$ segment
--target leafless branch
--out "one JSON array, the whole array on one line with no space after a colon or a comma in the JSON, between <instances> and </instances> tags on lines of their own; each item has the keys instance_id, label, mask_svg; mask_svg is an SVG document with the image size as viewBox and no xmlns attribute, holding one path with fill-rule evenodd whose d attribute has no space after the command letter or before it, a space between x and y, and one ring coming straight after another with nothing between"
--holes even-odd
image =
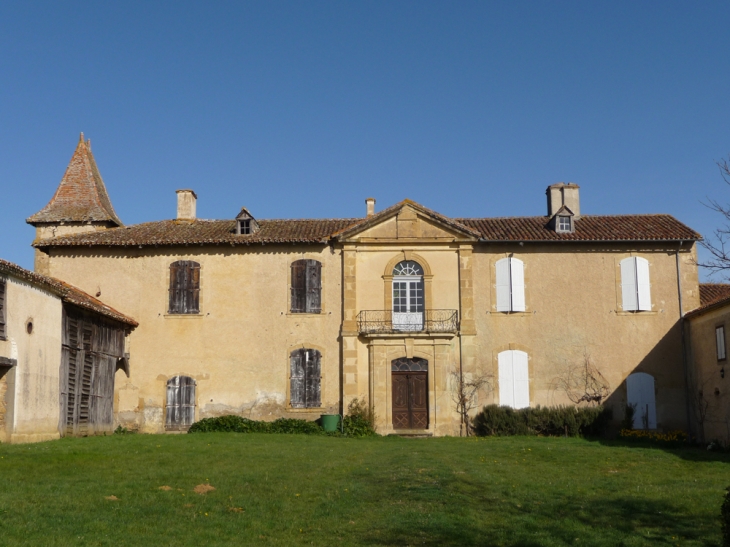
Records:
<instances>
[{"instance_id":1,"label":"leafless branch","mask_svg":"<svg viewBox=\"0 0 730 547\"><path fill-rule=\"evenodd\" d=\"M581 364L567 366L563 372L553 380L554 387L566 394L570 401L577 405L583 403L590 405L600 405L605 398L610 394L610 386L599 370L595 367L589 354L585 352Z\"/></svg>"}]
</instances>

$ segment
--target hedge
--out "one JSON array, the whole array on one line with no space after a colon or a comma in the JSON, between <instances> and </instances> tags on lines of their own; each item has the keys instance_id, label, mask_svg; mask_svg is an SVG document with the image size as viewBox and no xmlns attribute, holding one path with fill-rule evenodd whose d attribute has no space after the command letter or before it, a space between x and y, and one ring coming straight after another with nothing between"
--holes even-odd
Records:
<instances>
[{"instance_id":1,"label":"hedge","mask_svg":"<svg viewBox=\"0 0 730 547\"><path fill-rule=\"evenodd\" d=\"M487 405L473 419L473 428L476 436L498 436L521 435L554 436L601 436L605 433L612 417L610 410L603 407L591 407L579 408L570 406L540 407L517 409L495 405Z\"/></svg>"}]
</instances>

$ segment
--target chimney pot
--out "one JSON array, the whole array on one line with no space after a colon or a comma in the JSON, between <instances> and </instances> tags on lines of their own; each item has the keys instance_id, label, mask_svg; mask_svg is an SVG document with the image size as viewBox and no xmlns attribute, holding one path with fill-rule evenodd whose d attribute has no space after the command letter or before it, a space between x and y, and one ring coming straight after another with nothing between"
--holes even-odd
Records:
<instances>
[{"instance_id":1,"label":"chimney pot","mask_svg":"<svg viewBox=\"0 0 730 547\"><path fill-rule=\"evenodd\" d=\"M365 203L366 201L366 216L369 217L373 216L375 212L374 210L376 201L375 198L366 198Z\"/></svg>"},{"instance_id":2,"label":"chimney pot","mask_svg":"<svg viewBox=\"0 0 730 547\"><path fill-rule=\"evenodd\" d=\"M187 189L176 190L177 196L177 220L196 220L196 209L197 195L193 190Z\"/></svg>"}]
</instances>

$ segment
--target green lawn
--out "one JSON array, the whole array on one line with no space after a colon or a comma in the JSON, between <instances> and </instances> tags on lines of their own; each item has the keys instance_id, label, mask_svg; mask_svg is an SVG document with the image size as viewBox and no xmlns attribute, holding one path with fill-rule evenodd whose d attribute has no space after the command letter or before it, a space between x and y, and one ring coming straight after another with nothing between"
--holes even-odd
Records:
<instances>
[{"instance_id":1,"label":"green lawn","mask_svg":"<svg viewBox=\"0 0 730 547\"><path fill-rule=\"evenodd\" d=\"M0 445L0 545L140 545L144 546L193 545L581 545L720 545L719 511L725 487L730 485L730 457L695 449L665 450L560 438L414 439L387 438L347 439L314 436L218 433L162 436L128 435L64 440L33 445ZM194 492L195 486L208 483L216 489L203 495Z\"/></svg>"}]
</instances>

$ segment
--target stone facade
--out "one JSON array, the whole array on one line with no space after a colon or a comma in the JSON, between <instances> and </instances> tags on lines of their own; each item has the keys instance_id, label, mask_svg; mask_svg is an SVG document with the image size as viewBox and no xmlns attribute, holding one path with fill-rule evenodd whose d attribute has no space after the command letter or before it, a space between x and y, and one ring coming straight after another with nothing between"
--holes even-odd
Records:
<instances>
[{"instance_id":1,"label":"stone facade","mask_svg":"<svg viewBox=\"0 0 730 547\"><path fill-rule=\"evenodd\" d=\"M372 198L367 200L367 216L357 219L256 220L246 208L233 220L208 221L195 219L195 192L178 192L179 218L131 226L73 230L48 237L54 221L47 213L37 225L38 267L91 293L138 319L140 325L128 341L131 360L129 376L117 371L115 407L117 423L147 432L171 430L170 416L185 406L191 420L231 413L264 420L284 416L314 419L325 413L343 413L354 398L366 401L374 411L380 433L405 432L395 419L406 375L422 401L420 433L439 435L459 434L460 420L454 401L458 378L488 380L477 394L476 406L499 402L509 382L518 383L499 358L507 354L526 355L526 369L519 388L532 406L570 403L556 380L587 357L606 380L610 392L606 402L619 420L629 400L626 379L637 373L651 376L657 428L688 428L688 406L681 331L681 316L700 305L695 244L699 235L668 215L593 216L581 214L577 184L559 184L548 188L549 216L494 219L451 219L407 199L376 214ZM317 261L321 268L321 309L305 313L292 313L293 264L301 260ZM292 387L298 380L292 355L302 347L318 354L319 404L311 406L292 400ZM176 263L196 265L195 313L170 313ZM512 290L521 294L522 303L506 312L500 300L504 287L496 272L505 259L522 273ZM641 311L625 309L627 285L625 264L645 263ZM397 301L409 291L421 298L417 329L396 324ZM419 273L409 278L394 273L399 264L412 263ZM410 372L395 369L403 358L419 365ZM175 389L187 389L188 404L175 399ZM58 210L52 201L45 210Z\"/></svg>"}]
</instances>

